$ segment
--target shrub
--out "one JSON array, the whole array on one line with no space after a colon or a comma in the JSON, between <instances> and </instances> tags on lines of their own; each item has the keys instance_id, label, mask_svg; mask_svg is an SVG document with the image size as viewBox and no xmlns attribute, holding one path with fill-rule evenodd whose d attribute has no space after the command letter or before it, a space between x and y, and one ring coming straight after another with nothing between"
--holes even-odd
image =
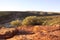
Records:
<instances>
[{"instance_id":1,"label":"shrub","mask_svg":"<svg viewBox=\"0 0 60 40\"><path fill-rule=\"evenodd\" d=\"M13 26L17 26L21 25L21 21L19 20L14 20L16 21L12 21L9 23Z\"/></svg>"},{"instance_id":2,"label":"shrub","mask_svg":"<svg viewBox=\"0 0 60 40\"><path fill-rule=\"evenodd\" d=\"M22 25L42 25L43 21L38 17L36 16L28 16L30 17L26 17L22 22Z\"/></svg>"}]
</instances>

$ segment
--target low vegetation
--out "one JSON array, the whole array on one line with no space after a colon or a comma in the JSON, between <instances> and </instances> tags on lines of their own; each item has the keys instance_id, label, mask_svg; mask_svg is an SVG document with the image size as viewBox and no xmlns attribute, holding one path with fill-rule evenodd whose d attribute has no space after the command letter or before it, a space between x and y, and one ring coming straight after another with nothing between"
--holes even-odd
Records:
<instances>
[{"instance_id":1,"label":"low vegetation","mask_svg":"<svg viewBox=\"0 0 60 40\"><path fill-rule=\"evenodd\" d=\"M21 21L19 20L14 20L16 21L11 21L10 24L12 26L20 26L21 25Z\"/></svg>"},{"instance_id":2,"label":"low vegetation","mask_svg":"<svg viewBox=\"0 0 60 40\"><path fill-rule=\"evenodd\" d=\"M18 20L12 21L9 23L13 26L14 26L27 25L25 26L32 25L53 25L60 24L60 20L59 22L60 18L59 19L60 16L42 16L44 17L40 16L29 16L27 17L21 21L22 20Z\"/></svg>"},{"instance_id":3,"label":"low vegetation","mask_svg":"<svg viewBox=\"0 0 60 40\"><path fill-rule=\"evenodd\" d=\"M4 12L0 12L0 16L10 15L9 14L11 13Z\"/></svg>"},{"instance_id":4,"label":"low vegetation","mask_svg":"<svg viewBox=\"0 0 60 40\"><path fill-rule=\"evenodd\" d=\"M26 17L22 22L22 25L42 25L43 23L43 21L41 20L42 19L36 16L28 16L30 17Z\"/></svg>"},{"instance_id":5,"label":"low vegetation","mask_svg":"<svg viewBox=\"0 0 60 40\"><path fill-rule=\"evenodd\" d=\"M16 11L17 12L13 11L6 12L8 11L4 12L0 12L0 17L1 15L0 20L0 24L3 24L11 22L12 20L15 21L15 19L19 18L19 19L23 22L19 24L26 25L49 25L60 24L60 20L59 22L60 18L60 15L59 17L60 13L54 12L49 12L37 11L28 11L24 12L20 11L22 12ZM31 17L30 18L30 16L31 16ZM36 16L36 17L35 18L35 16ZM24 20L24 18L25 18L25 19ZM57 19L57 20L56 21L56 19ZM36 21L35 22L35 20L36 20Z\"/></svg>"},{"instance_id":6,"label":"low vegetation","mask_svg":"<svg viewBox=\"0 0 60 40\"><path fill-rule=\"evenodd\" d=\"M22 25L51 25L60 24L60 16L28 16L30 17L26 17L22 22Z\"/></svg>"}]
</instances>

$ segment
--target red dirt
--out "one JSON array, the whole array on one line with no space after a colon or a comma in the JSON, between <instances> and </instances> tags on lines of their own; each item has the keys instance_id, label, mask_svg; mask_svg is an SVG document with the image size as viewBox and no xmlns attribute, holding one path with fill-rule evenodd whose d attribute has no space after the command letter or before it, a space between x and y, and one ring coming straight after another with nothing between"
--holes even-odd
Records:
<instances>
[{"instance_id":1,"label":"red dirt","mask_svg":"<svg viewBox=\"0 0 60 40\"><path fill-rule=\"evenodd\" d=\"M60 26L59 25L49 26L42 26L36 25L38 26L31 26L27 27L29 26L25 26L14 28L1 28L0 31L0 40L4 40L2 39L7 40L60 40Z\"/></svg>"}]
</instances>

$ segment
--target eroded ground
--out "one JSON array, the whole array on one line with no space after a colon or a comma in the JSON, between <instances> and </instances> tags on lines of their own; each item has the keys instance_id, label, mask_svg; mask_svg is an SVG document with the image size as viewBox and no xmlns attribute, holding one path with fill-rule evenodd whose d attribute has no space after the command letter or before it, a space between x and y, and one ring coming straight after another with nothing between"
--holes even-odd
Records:
<instances>
[{"instance_id":1,"label":"eroded ground","mask_svg":"<svg viewBox=\"0 0 60 40\"><path fill-rule=\"evenodd\" d=\"M41 26L35 25L37 26L25 26L14 28L0 28L0 40L60 40L60 26L59 25L49 26Z\"/></svg>"}]
</instances>

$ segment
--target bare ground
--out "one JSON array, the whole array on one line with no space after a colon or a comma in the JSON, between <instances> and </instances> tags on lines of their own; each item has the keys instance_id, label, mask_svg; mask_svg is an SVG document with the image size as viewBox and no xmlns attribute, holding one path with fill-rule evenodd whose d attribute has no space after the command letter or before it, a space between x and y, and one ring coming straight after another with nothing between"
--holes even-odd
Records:
<instances>
[{"instance_id":1,"label":"bare ground","mask_svg":"<svg viewBox=\"0 0 60 40\"><path fill-rule=\"evenodd\" d=\"M35 26L25 26L14 28L0 28L0 40L60 40L60 25L47 26L43 26L37 25Z\"/></svg>"}]
</instances>

